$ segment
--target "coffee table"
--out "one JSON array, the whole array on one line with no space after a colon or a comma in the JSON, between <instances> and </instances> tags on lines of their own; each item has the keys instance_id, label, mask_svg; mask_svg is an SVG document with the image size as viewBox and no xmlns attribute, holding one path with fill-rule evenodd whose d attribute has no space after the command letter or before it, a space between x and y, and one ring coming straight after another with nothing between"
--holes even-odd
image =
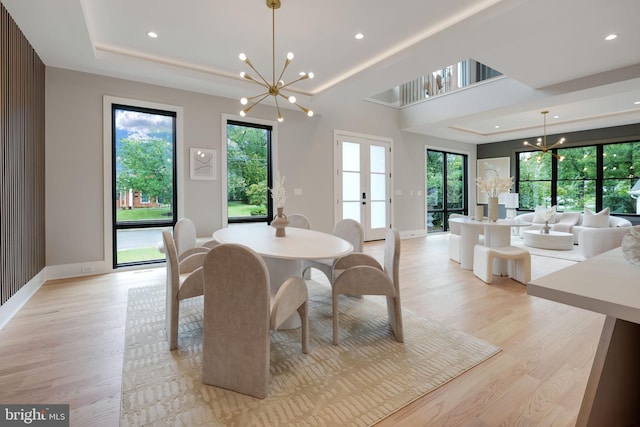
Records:
<instances>
[{"instance_id":1,"label":"coffee table","mask_svg":"<svg viewBox=\"0 0 640 427\"><path fill-rule=\"evenodd\" d=\"M573 249L574 243L574 237L572 233L555 231L551 231L547 234L543 234L538 230L525 230L523 233L523 239L524 245L537 248L555 250L569 250Z\"/></svg>"}]
</instances>

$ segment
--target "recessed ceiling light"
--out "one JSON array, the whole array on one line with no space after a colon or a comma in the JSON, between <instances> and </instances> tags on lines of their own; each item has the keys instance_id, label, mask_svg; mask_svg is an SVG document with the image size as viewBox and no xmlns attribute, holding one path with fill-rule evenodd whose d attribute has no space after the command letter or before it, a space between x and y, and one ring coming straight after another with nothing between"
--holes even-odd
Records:
<instances>
[{"instance_id":1,"label":"recessed ceiling light","mask_svg":"<svg viewBox=\"0 0 640 427\"><path fill-rule=\"evenodd\" d=\"M357 33L355 36L356 39L359 40L363 39L364 38L364 34L362 33Z\"/></svg>"},{"instance_id":2,"label":"recessed ceiling light","mask_svg":"<svg viewBox=\"0 0 640 427\"><path fill-rule=\"evenodd\" d=\"M619 36L616 34L610 34L605 37L605 38L606 41L610 41L615 39Z\"/></svg>"},{"instance_id":3,"label":"recessed ceiling light","mask_svg":"<svg viewBox=\"0 0 640 427\"><path fill-rule=\"evenodd\" d=\"M495 129L499 129L501 127L499 125L495 125L494 127Z\"/></svg>"},{"instance_id":4,"label":"recessed ceiling light","mask_svg":"<svg viewBox=\"0 0 640 427\"><path fill-rule=\"evenodd\" d=\"M556 115L552 118L557 119L561 116L557 115Z\"/></svg>"},{"instance_id":5,"label":"recessed ceiling light","mask_svg":"<svg viewBox=\"0 0 640 427\"><path fill-rule=\"evenodd\" d=\"M636 101L635 103L634 101L634 105L640 105L640 101Z\"/></svg>"},{"instance_id":6,"label":"recessed ceiling light","mask_svg":"<svg viewBox=\"0 0 640 427\"><path fill-rule=\"evenodd\" d=\"M157 38L158 36L158 34L152 31L150 31L146 34L151 38Z\"/></svg>"}]
</instances>

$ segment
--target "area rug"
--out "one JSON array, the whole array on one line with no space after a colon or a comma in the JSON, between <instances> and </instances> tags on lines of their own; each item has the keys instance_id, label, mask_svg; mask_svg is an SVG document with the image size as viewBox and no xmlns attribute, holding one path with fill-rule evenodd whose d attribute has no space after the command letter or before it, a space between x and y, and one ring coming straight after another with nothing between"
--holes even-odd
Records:
<instances>
[{"instance_id":1,"label":"area rug","mask_svg":"<svg viewBox=\"0 0 640 427\"><path fill-rule=\"evenodd\" d=\"M560 259L579 262L587 259L581 254L578 246L574 245L572 249L568 250L553 250L537 248L524 245L522 237L512 235L511 244L515 246L521 247L529 251L532 255L544 257Z\"/></svg>"},{"instance_id":2,"label":"area rug","mask_svg":"<svg viewBox=\"0 0 640 427\"><path fill-rule=\"evenodd\" d=\"M181 302L178 350L169 352L164 330L165 292L163 286L132 288L129 292L126 328L121 409L121 426L301 426L366 426L371 425L479 364L499 352L499 348L474 337L451 329L404 310L405 343L396 342L387 321L386 306L382 298L367 296L361 299L345 296L341 303L341 342L339 346L332 345L331 296L329 285L308 280L310 300L310 352L306 355L301 352L299 330L278 331L271 334L271 375L268 398L261 400L201 383L202 319L202 296Z\"/></svg>"}]
</instances>

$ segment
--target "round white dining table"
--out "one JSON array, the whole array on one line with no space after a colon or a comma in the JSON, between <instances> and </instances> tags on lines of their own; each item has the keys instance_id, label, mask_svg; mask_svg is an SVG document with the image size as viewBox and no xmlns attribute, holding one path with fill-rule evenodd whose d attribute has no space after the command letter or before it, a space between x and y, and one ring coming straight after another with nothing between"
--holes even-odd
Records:
<instances>
[{"instance_id":1,"label":"round white dining table","mask_svg":"<svg viewBox=\"0 0 640 427\"><path fill-rule=\"evenodd\" d=\"M505 219L500 219L495 222L484 220L479 221L469 218L450 218L449 221L461 224L460 256L460 266L464 269L473 270L473 260L474 246L479 243L479 236L484 234L484 245L488 247L496 247L509 246L511 243L511 228L531 225L530 223L517 220ZM507 263L503 260L495 259L493 272L497 275L504 275L508 274Z\"/></svg>"},{"instance_id":2,"label":"round white dining table","mask_svg":"<svg viewBox=\"0 0 640 427\"><path fill-rule=\"evenodd\" d=\"M285 237L276 237L274 228L263 223L253 224L232 225L218 230L213 233L213 237L217 242L239 244L249 247L262 256L269 271L271 288L278 288L291 276L302 277L301 265L303 260L334 259L347 254L353 251L353 246L348 242L334 235L316 231L291 227L287 227ZM296 321L292 319L282 326L283 329L299 326L299 316Z\"/></svg>"}]
</instances>

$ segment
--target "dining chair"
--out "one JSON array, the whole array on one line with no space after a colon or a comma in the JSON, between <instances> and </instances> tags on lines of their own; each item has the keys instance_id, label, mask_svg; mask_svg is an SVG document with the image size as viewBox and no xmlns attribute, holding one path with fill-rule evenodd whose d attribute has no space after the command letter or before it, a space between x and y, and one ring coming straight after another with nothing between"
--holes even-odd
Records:
<instances>
[{"instance_id":1,"label":"dining chair","mask_svg":"<svg viewBox=\"0 0 640 427\"><path fill-rule=\"evenodd\" d=\"M270 330L275 330L290 317L298 313L301 319L301 345L303 354L308 352L308 295L305 281L299 277L291 277L278 287L272 287L265 262L256 252L246 246L235 244L221 244L210 251L206 256L203 267L204 275L204 316L203 327L202 382L259 398L265 398L268 393L270 358Z\"/></svg>"},{"instance_id":2,"label":"dining chair","mask_svg":"<svg viewBox=\"0 0 640 427\"><path fill-rule=\"evenodd\" d=\"M195 253L206 253L211 248L204 245L215 245L215 241L209 241L200 245L197 242L196 228L194 223L190 219L182 217L184 218L179 218L174 227L173 237L175 241L176 249L178 254L179 260L181 260Z\"/></svg>"},{"instance_id":3,"label":"dining chair","mask_svg":"<svg viewBox=\"0 0 640 427\"><path fill-rule=\"evenodd\" d=\"M177 349L178 333L179 311L180 301L187 298L203 295L203 273L202 266L206 253L196 253L179 260L175 243L170 231L166 229L162 231L166 264L166 332L170 350Z\"/></svg>"},{"instance_id":4,"label":"dining chair","mask_svg":"<svg viewBox=\"0 0 640 427\"><path fill-rule=\"evenodd\" d=\"M337 222L333 229L332 234L345 240L353 245L353 252L363 252L364 244L364 232L360 223L352 219L344 219ZM320 260L304 260L302 263L302 269L303 277L310 280L310 272L311 268L315 268L321 271L328 279L331 284L333 280L334 259L322 259Z\"/></svg>"},{"instance_id":5,"label":"dining chair","mask_svg":"<svg viewBox=\"0 0 640 427\"><path fill-rule=\"evenodd\" d=\"M448 245L449 258L455 262L460 263L460 251L461 229L462 227L460 223L448 221L450 231ZM453 213L449 215L449 219L454 218L464 218L467 216L460 214Z\"/></svg>"},{"instance_id":6,"label":"dining chair","mask_svg":"<svg viewBox=\"0 0 640 427\"><path fill-rule=\"evenodd\" d=\"M288 226L290 227L310 230L310 222L307 217L302 214L293 213L287 216L289 222Z\"/></svg>"},{"instance_id":7,"label":"dining chair","mask_svg":"<svg viewBox=\"0 0 640 427\"><path fill-rule=\"evenodd\" d=\"M339 295L386 295L389 323L398 342L404 342L401 304L399 282L399 264L401 244L399 233L396 229L391 229L386 233L384 249L384 266L380 264L375 258L363 253L352 253L337 259L334 265L335 277L332 288L333 322L333 344L339 344Z\"/></svg>"}]
</instances>

